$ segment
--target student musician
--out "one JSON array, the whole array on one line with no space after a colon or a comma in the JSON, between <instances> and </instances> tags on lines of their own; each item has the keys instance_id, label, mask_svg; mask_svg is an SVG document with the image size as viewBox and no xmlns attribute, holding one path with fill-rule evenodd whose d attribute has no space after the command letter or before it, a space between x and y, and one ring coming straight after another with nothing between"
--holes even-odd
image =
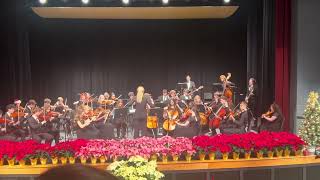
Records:
<instances>
[{"instance_id":1,"label":"student musician","mask_svg":"<svg viewBox=\"0 0 320 180\"><path fill-rule=\"evenodd\" d=\"M114 121L117 133L117 138L126 138L126 134L127 126L126 122L125 117L115 117ZM116 103L115 109L123 108L124 106L123 100L121 98L119 101L118 99L117 105Z\"/></svg>"},{"instance_id":2,"label":"student musician","mask_svg":"<svg viewBox=\"0 0 320 180\"><path fill-rule=\"evenodd\" d=\"M211 131L208 133L212 135L221 134L221 128L222 124L226 123L229 114L231 110L230 106L228 102L228 98L223 96L220 99L220 104L221 104L216 111L212 111L211 115L209 117L209 130Z\"/></svg>"},{"instance_id":3,"label":"student musician","mask_svg":"<svg viewBox=\"0 0 320 180\"><path fill-rule=\"evenodd\" d=\"M162 95L158 97L158 101L161 103L168 104L169 100L169 96L167 90L168 89L163 89L162 91Z\"/></svg>"},{"instance_id":4,"label":"student musician","mask_svg":"<svg viewBox=\"0 0 320 180\"><path fill-rule=\"evenodd\" d=\"M269 111L264 114L262 114L261 119L261 124L260 131L272 131L277 132L282 130L282 124L284 120L284 117L280 108L278 104L274 103L270 105L270 107Z\"/></svg>"},{"instance_id":5,"label":"student musician","mask_svg":"<svg viewBox=\"0 0 320 180\"><path fill-rule=\"evenodd\" d=\"M14 113L15 109L15 105L11 104L10 104L6 106L7 112L2 117L2 111L1 114L2 120L5 122L1 123L1 135L0 139L3 140L18 141L18 137L16 132L17 128L16 128L19 124L20 123L19 121L15 121L12 115Z\"/></svg>"},{"instance_id":6,"label":"student musician","mask_svg":"<svg viewBox=\"0 0 320 180\"><path fill-rule=\"evenodd\" d=\"M85 105L81 105L76 109L75 120L79 128L76 132L77 134L77 138L82 139L97 139L98 137L99 132L92 122L96 119L95 118L93 115L92 109L89 106Z\"/></svg>"},{"instance_id":7,"label":"student musician","mask_svg":"<svg viewBox=\"0 0 320 180\"><path fill-rule=\"evenodd\" d=\"M172 99L176 101L176 102L180 100L175 90L171 90L169 93L170 97L170 101Z\"/></svg>"},{"instance_id":8,"label":"student musician","mask_svg":"<svg viewBox=\"0 0 320 180\"><path fill-rule=\"evenodd\" d=\"M249 122L249 120L250 116L248 112L247 103L244 101L240 103L239 108L240 111L238 112L231 113L228 120L227 121L221 128L223 133L226 134L241 134L246 132L246 128Z\"/></svg>"},{"instance_id":9,"label":"student musician","mask_svg":"<svg viewBox=\"0 0 320 180\"><path fill-rule=\"evenodd\" d=\"M31 132L32 139L38 142L39 143L44 140L45 142L46 143L51 144L52 141L54 137L50 134L48 132L47 126L46 128L45 125L47 122L46 120L40 121L39 117L42 112L42 111L40 108L36 107L33 109L32 115L27 119Z\"/></svg>"},{"instance_id":10,"label":"student musician","mask_svg":"<svg viewBox=\"0 0 320 180\"><path fill-rule=\"evenodd\" d=\"M249 110L250 110L255 117L257 116L257 89L256 80L254 78L250 78L248 83L248 87L245 100L247 102Z\"/></svg>"},{"instance_id":11,"label":"student musician","mask_svg":"<svg viewBox=\"0 0 320 180\"><path fill-rule=\"evenodd\" d=\"M41 116L48 116L49 119L44 126L47 128L47 132L53 136L54 138L55 143L56 145L59 141L60 137L60 120L58 117L59 113L54 112L54 109L56 109L55 107L51 105L51 99L45 97L44 102L42 109L42 113L40 114L40 118L41 120ZM55 115L56 114L55 116L50 116L49 118L49 114L52 113L53 111ZM62 100L63 102L63 99Z\"/></svg>"},{"instance_id":12,"label":"student musician","mask_svg":"<svg viewBox=\"0 0 320 180\"><path fill-rule=\"evenodd\" d=\"M171 136L173 135L173 131L170 126L171 124L175 124L176 121L178 121L180 116L183 112L183 111L178 104L174 99L170 99L169 102L169 104L165 107L164 108L163 115L163 119L166 121L163 124L163 129L168 133L166 134Z\"/></svg>"},{"instance_id":13,"label":"student musician","mask_svg":"<svg viewBox=\"0 0 320 180\"><path fill-rule=\"evenodd\" d=\"M25 109L25 116L23 117L27 118L31 117L33 112L33 110L36 106L37 104L35 100L31 99L30 99L27 104L26 108Z\"/></svg>"},{"instance_id":14,"label":"student musician","mask_svg":"<svg viewBox=\"0 0 320 180\"><path fill-rule=\"evenodd\" d=\"M146 125L147 119L147 105L149 105L151 109L152 108L154 107L154 102L150 94L145 93L144 87L140 86L137 89L137 93L135 97L131 101L127 103L127 106L132 106L130 105L135 104L135 108L136 108L133 119L134 134L134 138L138 138L141 131L141 136L145 136L147 133L147 129Z\"/></svg>"},{"instance_id":15,"label":"student musician","mask_svg":"<svg viewBox=\"0 0 320 180\"><path fill-rule=\"evenodd\" d=\"M198 135L199 133L199 126L198 124L199 118L196 105L195 106L194 102L190 102L189 105L188 110L184 112L182 116L183 118L179 121L176 122L176 128L174 132L174 136L177 137L187 137L191 138Z\"/></svg>"},{"instance_id":16,"label":"student musician","mask_svg":"<svg viewBox=\"0 0 320 180\"><path fill-rule=\"evenodd\" d=\"M227 73L227 76L223 75L220 75L220 79L222 86L223 90L222 93L223 91L223 96L227 97L230 104L232 102L232 98L233 94L231 87L232 86L236 85L228 80L231 78L231 73Z\"/></svg>"},{"instance_id":17,"label":"student musician","mask_svg":"<svg viewBox=\"0 0 320 180\"><path fill-rule=\"evenodd\" d=\"M180 100L182 100L186 102L188 102L192 100L192 96L190 95L188 90L186 89L183 90L183 95L180 96Z\"/></svg>"},{"instance_id":18,"label":"student musician","mask_svg":"<svg viewBox=\"0 0 320 180\"><path fill-rule=\"evenodd\" d=\"M186 88L185 89L189 92L190 92L196 89L195 83L192 81L191 82L191 77L192 76L188 75L186 77L185 85L186 83Z\"/></svg>"}]
</instances>

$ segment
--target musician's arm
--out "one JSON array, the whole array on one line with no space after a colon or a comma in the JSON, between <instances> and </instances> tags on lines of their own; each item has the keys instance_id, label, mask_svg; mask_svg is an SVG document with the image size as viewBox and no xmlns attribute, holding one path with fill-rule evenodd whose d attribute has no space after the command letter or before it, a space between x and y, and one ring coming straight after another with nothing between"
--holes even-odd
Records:
<instances>
[{"instance_id":1,"label":"musician's arm","mask_svg":"<svg viewBox=\"0 0 320 180\"><path fill-rule=\"evenodd\" d=\"M150 107L151 108L155 107L154 101L151 96L147 96L147 103Z\"/></svg>"},{"instance_id":2,"label":"musician's arm","mask_svg":"<svg viewBox=\"0 0 320 180\"><path fill-rule=\"evenodd\" d=\"M81 128L86 128L84 127L88 126L88 123L84 122L86 123L82 123L79 121L77 121L78 126Z\"/></svg>"},{"instance_id":3,"label":"musician's arm","mask_svg":"<svg viewBox=\"0 0 320 180\"><path fill-rule=\"evenodd\" d=\"M273 114L273 116L269 118L269 117L264 116L263 118L270 122L272 122L277 119L277 116L274 116Z\"/></svg>"}]
</instances>

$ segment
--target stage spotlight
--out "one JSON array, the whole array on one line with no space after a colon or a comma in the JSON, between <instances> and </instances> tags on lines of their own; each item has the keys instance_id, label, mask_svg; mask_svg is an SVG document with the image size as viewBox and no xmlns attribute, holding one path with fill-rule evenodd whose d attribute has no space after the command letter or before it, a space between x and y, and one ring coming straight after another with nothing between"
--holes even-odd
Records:
<instances>
[{"instance_id":1,"label":"stage spotlight","mask_svg":"<svg viewBox=\"0 0 320 180\"><path fill-rule=\"evenodd\" d=\"M42 4L46 4L47 2L47 0L39 0L39 3Z\"/></svg>"},{"instance_id":2,"label":"stage spotlight","mask_svg":"<svg viewBox=\"0 0 320 180\"><path fill-rule=\"evenodd\" d=\"M164 4L168 4L169 2L169 0L162 0L163 5Z\"/></svg>"},{"instance_id":3,"label":"stage spotlight","mask_svg":"<svg viewBox=\"0 0 320 180\"><path fill-rule=\"evenodd\" d=\"M129 0L122 0L122 3L127 5L128 3L129 5Z\"/></svg>"},{"instance_id":4,"label":"stage spotlight","mask_svg":"<svg viewBox=\"0 0 320 180\"><path fill-rule=\"evenodd\" d=\"M83 5L84 4L88 4L89 2L89 0L82 0Z\"/></svg>"},{"instance_id":5,"label":"stage spotlight","mask_svg":"<svg viewBox=\"0 0 320 180\"><path fill-rule=\"evenodd\" d=\"M224 3L230 3L231 0L224 0Z\"/></svg>"}]
</instances>

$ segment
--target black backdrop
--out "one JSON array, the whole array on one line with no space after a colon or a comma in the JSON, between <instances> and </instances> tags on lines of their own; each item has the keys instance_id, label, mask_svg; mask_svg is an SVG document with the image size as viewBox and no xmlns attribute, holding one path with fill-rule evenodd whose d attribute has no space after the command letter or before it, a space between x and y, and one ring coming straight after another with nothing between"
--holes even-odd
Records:
<instances>
[{"instance_id":1,"label":"black backdrop","mask_svg":"<svg viewBox=\"0 0 320 180\"><path fill-rule=\"evenodd\" d=\"M1 29L2 44L1 57L1 77L3 77L3 88L1 88L1 105L9 103L15 98L21 98L25 100L29 98L34 98L39 101L45 97L49 97L54 99L58 96L68 97L69 100L76 100L78 92L87 91L97 94L112 90L118 94L125 94L129 91L134 91L137 86L141 84L145 86L148 91L156 96L160 94L162 88L174 89L176 83L184 80L185 74L189 73L197 85L205 85L205 91L210 91L212 83L217 81L220 74L229 72L233 74L232 80L239 86L239 92L245 92L247 73L247 13L256 9L256 4L242 3L238 12L233 16L227 19L215 20L85 20L70 20L42 19L31 12L30 8L20 1L11 1L3 11L4 15L2 19L5 25Z\"/></svg>"}]
</instances>

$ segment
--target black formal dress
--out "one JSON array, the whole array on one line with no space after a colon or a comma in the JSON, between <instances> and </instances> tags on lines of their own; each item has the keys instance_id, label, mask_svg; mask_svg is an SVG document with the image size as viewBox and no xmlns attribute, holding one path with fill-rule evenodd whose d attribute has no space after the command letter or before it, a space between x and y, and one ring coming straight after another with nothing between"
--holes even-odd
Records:
<instances>
[{"instance_id":1,"label":"black formal dress","mask_svg":"<svg viewBox=\"0 0 320 180\"><path fill-rule=\"evenodd\" d=\"M152 136L152 133L148 131L146 124L147 124L147 106L148 104L151 108L154 107L154 103L150 95L146 94L144 94L141 102L137 102L136 97L132 98L134 99L127 103L128 107L134 103L135 103L135 112L133 116L133 122L134 134L134 138L138 138L139 137L139 133L141 130L141 136Z\"/></svg>"},{"instance_id":2,"label":"black formal dress","mask_svg":"<svg viewBox=\"0 0 320 180\"><path fill-rule=\"evenodd\" d=\"M250 115L249 117L248 111L244 111L246 112L242 112L239 119L235 120L236 121L229 120L225 123L224 123L222 127L221 126L222 133L227 134L241 134L246 132L245 130L246 124L248 124Z\"/></svg>"},{"instance_id":3,"label":"black formal dress","mask_svg":"<svg viewBox=\"0 0 320 180\"><path fill-rule=\"evenodd\" d=\"M186 120L189 124L186 126L181 126L177 124L176 127L176 129L174 131L174 137L186 137L191 138L198 135L199 131L198 126L196 119L196 118L191 116ZM185 121L184 123L186 123Z\"/></svg>"},{"instance_id":4,"label":"black formal dress","mask_svg":"<svg viewBox=\"0 0 320 180\"><path fill-rule=\"evenodd\" d=\"M91 124L83 128L81 128L77 129L76 134L77 132L77 138L80 139L98 139L99 135L99 130L95 127L93 123L91 123Z\"/></svg>"},{"instance_id":5,"label":"black formal dress","mask_svg":"<svg viewBox=\"0 0 320 180\"><path fill-rule=\"evenodd\" d=\"M276 119L275 120L271 122L265 119L261 119L261 124L260 131L267 131L278 132L282 130L281 128L283 120L282 116L278 113L276 112L271 115L276 117Z\"/></svg>"}]
</instances>

